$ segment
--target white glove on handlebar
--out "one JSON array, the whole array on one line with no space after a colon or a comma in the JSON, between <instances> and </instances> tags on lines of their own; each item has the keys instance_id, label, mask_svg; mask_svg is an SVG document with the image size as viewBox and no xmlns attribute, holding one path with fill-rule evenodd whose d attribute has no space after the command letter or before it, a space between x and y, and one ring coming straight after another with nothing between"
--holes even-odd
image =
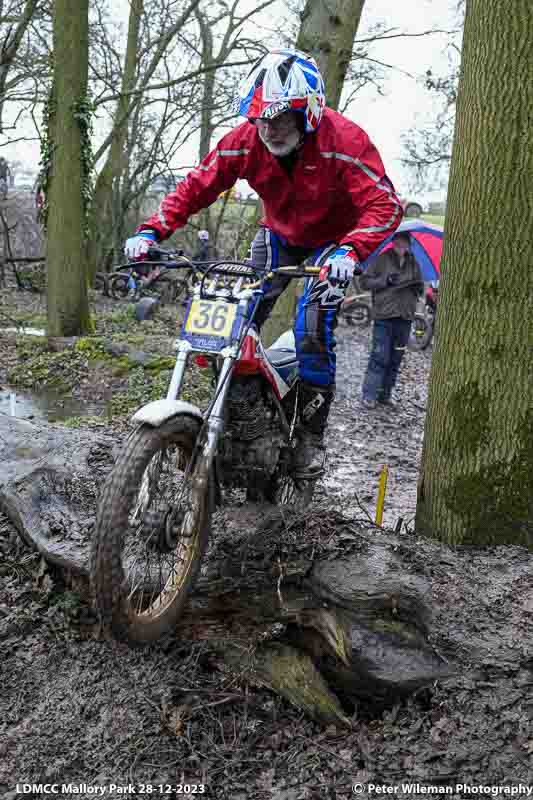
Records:
<instances>
[{"instance_id":1,"label":"white glove on handlebar","mask_svg":"<svg viewBox=\"0 0 533 800\"><path fill-rule=\"evenodd\" d=\"M131 260L142 260L146 259L148 251L154 244L157 240L156 234L151 231L141 231L141 232L127 239L125 243L124 252L127 258Z\"/></svg>"},{"instance_id":2,"label":"white glove on handlebar","mask_svg":"<svg viewBox=\"0 0 533 800\"><path fill-rule=\"evenodd\" d=\"M324 271L327 267L329 278L340 281L350 281L353 277L357 267L359 266L355 251L351 247L341 246L336 249L327 259L324 263L323 267Z\"/></svg>"}]
</instances>

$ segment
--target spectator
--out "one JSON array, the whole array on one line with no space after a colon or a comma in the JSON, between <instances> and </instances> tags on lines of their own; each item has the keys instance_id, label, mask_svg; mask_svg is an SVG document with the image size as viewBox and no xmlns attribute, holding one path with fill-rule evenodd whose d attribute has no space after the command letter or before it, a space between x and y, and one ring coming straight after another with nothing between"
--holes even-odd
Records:
<instances>
[{"instance_id":1,"label":"spectator","mask_svg":"<svg viewBox=\"0 0 533 800\"><path fill-rule=\"evenodd\" d=\"M8 191L8 178L10 177L11 173L7 160L2 156L0 156L0 194L5 197Z\"/></svg>"},{"instance_id":2,"label":"spectator","mask_svg":"<svg viewBox=\"0 0 533 800\"><path fill-rule=\"evenodd\" d=\"M194 256L194 261L207 261L210 257L210 253L211 249L209 243L209 232L206 230L199 230L198 235L199 242L198 246L198 250Z\"/></svg>"},{"instance_id":3,"label":"spectator","mask_svg":"<svg viewBox=\"0 0 533 800\"><path fill-rule=\"evenodd\" d=\"M415 314L418 296L423 293L424 286L421 271L410 250L410 238L408 233L398 233L393 238L393 246L377 257L360 278L361 289L372 292L374 324L371 352L362 390L362 404L369 409L375 409L378 403L394 407L391 395L397 379L401 363L408 341L412 322Z\"/></svg>"}]
</instances>

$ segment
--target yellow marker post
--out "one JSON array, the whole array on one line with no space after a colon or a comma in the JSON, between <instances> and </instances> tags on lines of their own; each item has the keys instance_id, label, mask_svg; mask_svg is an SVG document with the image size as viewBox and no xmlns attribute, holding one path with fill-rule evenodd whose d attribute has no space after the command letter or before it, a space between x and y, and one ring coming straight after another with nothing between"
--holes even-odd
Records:
<instances>
[{"instance_id":1,"label":"yellow marker post","mask_svg":"<svg viewBox=\"0 0 533 800\"><path fill-rule=\"evenodd\" d=\"M382 525L384 505L386 493L388 474L388 465L384 465L381 471L379 480L375 519L375 523L380 526Z\"/></svg>"}]
</instances>

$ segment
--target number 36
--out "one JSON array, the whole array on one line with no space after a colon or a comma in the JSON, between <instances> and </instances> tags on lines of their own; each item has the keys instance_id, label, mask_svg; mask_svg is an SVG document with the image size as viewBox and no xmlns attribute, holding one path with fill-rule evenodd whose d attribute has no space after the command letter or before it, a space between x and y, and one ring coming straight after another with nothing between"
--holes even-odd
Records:
<instances>
[{"instance_id":1,"label":"number 36","mask_svg":"<svg viewBox=\"0 0 533 800\"><path fill-rule=\"evenodd\" d=\"M206 302L199 302L197 308L197 314L192 321L195 329L200 330L210 327L214 332L219 332L225 329L229 309L226 304L213 304Z\"/></svg>"}]
</instances>

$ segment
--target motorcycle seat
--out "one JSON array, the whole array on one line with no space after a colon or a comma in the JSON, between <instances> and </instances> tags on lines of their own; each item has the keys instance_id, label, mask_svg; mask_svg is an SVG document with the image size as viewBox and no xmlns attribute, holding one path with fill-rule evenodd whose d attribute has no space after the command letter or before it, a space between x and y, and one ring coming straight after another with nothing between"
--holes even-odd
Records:
<instances>
[{"instance_id":1,"label":"motorcycle seat","mask_svg":"<svg viewBox=\"0 0 533 800\"><path fill-rule=\"evenodd\" d=\"M281 367L296 361L296 353L294 349L284 348L276 348L272 347L266 350L266 355L271 364L276 367Z\"/></svg>"}]
</instances>

